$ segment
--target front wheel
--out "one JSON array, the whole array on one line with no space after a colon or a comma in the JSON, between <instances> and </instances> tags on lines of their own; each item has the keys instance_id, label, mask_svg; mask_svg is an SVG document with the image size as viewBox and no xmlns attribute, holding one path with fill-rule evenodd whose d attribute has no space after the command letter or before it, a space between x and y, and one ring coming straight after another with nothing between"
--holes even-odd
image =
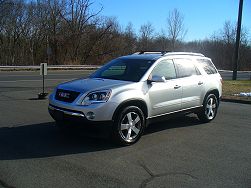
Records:
<instances>
[{"instance_id":1,"label":"front wheel","mask_svg":"<svg viewBox=\"0 0 251 188\"><path fill-rule=\"evenodd\" d=\"M203 106L201 110L197 115L199 119L203 122L209 122L213 120L216 116L218 107L218 101L217 97L213 94L209 94L206 98L206 100L204 102Z\"/></svg>"},{"instance_id":2,"label":"front wheel","mask_svg":"<svg viewBox=\"0 0 251 188\"><path fill-rule=\"evenodd\" d=\"M124 108L120 114L118 114L115 120L113 130L113 137L118 144L123 145L130 145L136 143L140 138L143 133L145 126L145 118L143 113L141 109L135 106L129 106Z\"/></svg>"}]
</instances>

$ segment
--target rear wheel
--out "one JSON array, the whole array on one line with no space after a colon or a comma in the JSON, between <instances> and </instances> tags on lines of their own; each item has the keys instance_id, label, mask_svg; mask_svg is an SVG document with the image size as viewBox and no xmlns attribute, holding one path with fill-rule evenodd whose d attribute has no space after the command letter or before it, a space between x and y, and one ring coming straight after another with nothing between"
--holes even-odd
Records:
<instances>
[{"instance_id":1,"label":"rear wheel","mask_svg":"<svg viewBox=\"0 0 251 188\"><path fill-rule=\"evenodd\" d=\"M130 145L136 143L140 138L143 133L145 126L145 118L143 113L141 109L135 106L129 106L122 109L122 112L118 114L115 120L113 130L113 137L118 144L122 145Z\"/></svg>"},{"instance_id":2,"label":"rear wheel","mask_svg":"<svg viewBox=\"0 0 251 188\"><path fill-rule=\"evenodd\" d=\"M209 94L206 98L204 102L203 106L201 110L197 115L199 119L203 122L209 122L213 120L216 116L218 108L218 101L217 97L213 94Z\"/></svg>"}]
</instances>

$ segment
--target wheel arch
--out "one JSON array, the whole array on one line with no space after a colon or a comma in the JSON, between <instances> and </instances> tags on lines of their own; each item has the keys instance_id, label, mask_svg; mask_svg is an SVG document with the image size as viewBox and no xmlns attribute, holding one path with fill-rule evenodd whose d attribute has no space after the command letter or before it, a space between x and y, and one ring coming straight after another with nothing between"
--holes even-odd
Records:
<instances>
[{"instance_id":1,"label":"wheel arch","mask_svg":"<svg viewBox=\"0 0 251 188\"><path fill-rule=\"evenodd\" d=\"M217 113L217 109L219 105L219 91L217 89L213 89L213 90L208 91L205 96L203 101L203 105L197 113L196 113L200 121L204 123L207 123L211 121L215 118ZM207 100L211 98L209 98L210 95L214 95L216 98L216 100L215 101L217 106L213 107L212 108L211 106L211 110L209 111L210 107L206 107L208 106ZM213 113L209 112L211 111L213 111Z\"/></svg>"},{"instance_id":2,"label":"wheel arch","mask_svg":"<svg viewBox=\"0 0 251 188\"><path fill-rule=\"evenodd\" d=\"M218 89L211 89L213 90L209 90L205 95L203 101L203 105L208 95L213 94L215 95L218 101L219 104L220 100L220 98L219 94L220 96Z\"/></svg>"},{"instance_id":3,"label":"wheel arch","mask_svg":"<svg viewBox=\"0 0 251 188\"><path fill-rule=\"evenodd\" d=\"M125 101L124 101L118 106L114 112L112 119L115 120L119 112L124 108L128 106L135 106L141 109L146 119L148 116L148 111L146 103L143 100L139 99L130 99Z\"/></svg>"}]
</instances>

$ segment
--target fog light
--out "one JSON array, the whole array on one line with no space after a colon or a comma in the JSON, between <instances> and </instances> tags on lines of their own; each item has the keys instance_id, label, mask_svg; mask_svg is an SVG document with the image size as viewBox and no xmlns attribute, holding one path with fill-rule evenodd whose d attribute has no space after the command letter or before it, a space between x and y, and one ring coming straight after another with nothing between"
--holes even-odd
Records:
<instances>
[{"instance_id":1,"label":"fog light","mask_svg":"<svg viewBox=\"0 0 251 188\"><path fill-rule=\"evenodd\" d=\"M94 119L95 118L95 114L92 112L88 112L86 115L87 119Z\"/></svg>"}]
</instances>

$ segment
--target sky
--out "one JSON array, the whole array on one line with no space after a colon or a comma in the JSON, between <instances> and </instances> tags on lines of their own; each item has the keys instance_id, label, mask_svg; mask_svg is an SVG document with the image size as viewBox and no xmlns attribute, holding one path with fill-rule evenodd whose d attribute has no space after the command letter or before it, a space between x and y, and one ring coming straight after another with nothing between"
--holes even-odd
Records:
<instances>
[{"instance_id":1,"label":"sky","mask_svg":"<svg viewBox=\"0 0 251 188\"><path fill-rule=\"evenodd\" d=\"M184 23L187 33L184 39L185 41L202 40L210 37L214 32L218 32L222 28L225 21L229 21L237 23L238 15L239 0L95 0L93 6L96 10L102 7L104 7L100 15L116 17L118 22L124 29L129 22L132 23L136 34L139 30L140 26L149 22L154 26L156 33L160 33L162 29L166 32L167 30L167 19L170 11L174 10L176 8L184 17ZM249 37L251 37L251 0L244 0L242 24L246 27L249 33Z\"/></svg>"}]
</instances>

